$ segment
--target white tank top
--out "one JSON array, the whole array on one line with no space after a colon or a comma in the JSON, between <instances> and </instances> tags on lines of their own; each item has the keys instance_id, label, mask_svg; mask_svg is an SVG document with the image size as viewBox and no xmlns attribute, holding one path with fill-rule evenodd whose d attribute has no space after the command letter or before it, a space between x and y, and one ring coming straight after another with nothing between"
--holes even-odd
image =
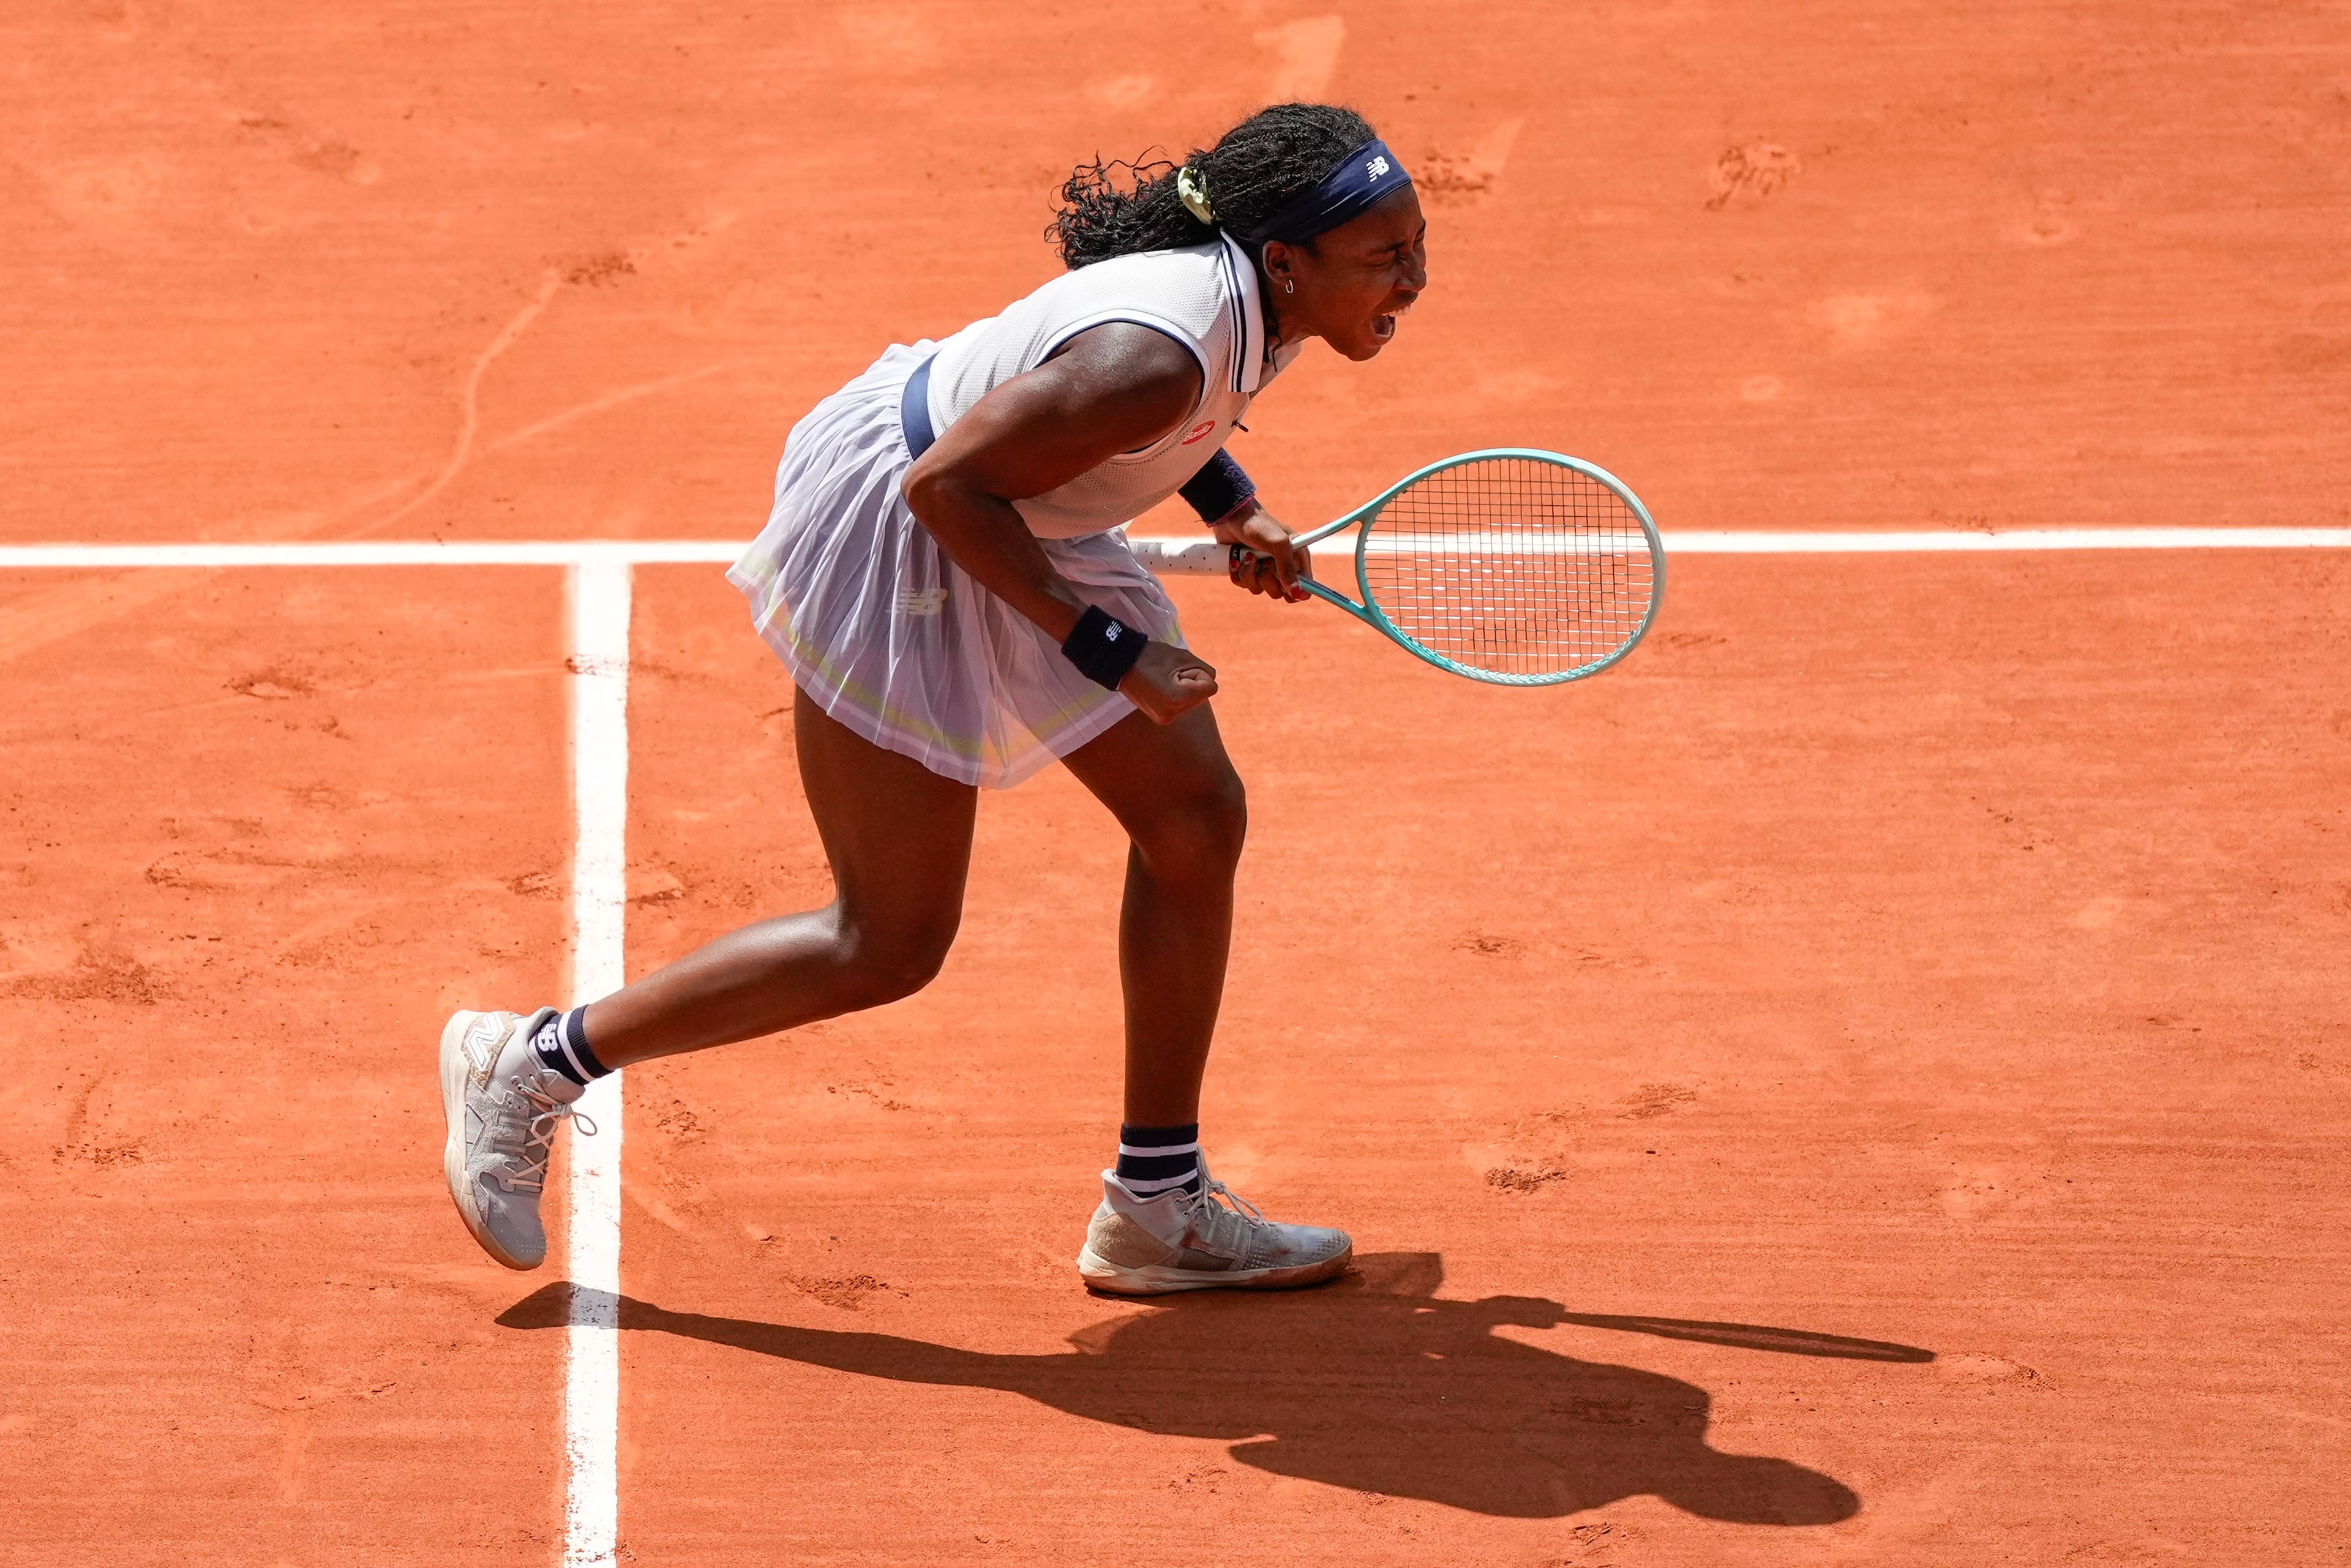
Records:
<instances>
[{"instance_id":1,"label":"white tank top","mask_svg":"<svg viewBox=\"0 0 2351 1568\"><path fill-rule=\"evenodd\" d=\"M1069 539L1124 525L1174 494L1221 448L1255 395L1296 353L1295 344L1269 362L1255 267L1239 246L1221 235L1208 245L1117 257L1064 273L993 318L979 320L942 341L932 362L927 401L932 430L942 433L1002 382L1038 367L1080 331L1112 322L1130 322L1157 329L1183 345L1201 364L1202 395L1189 415L1153 445L1111 458L1049 493L1013 502L1037 538Z\"/></svg>"}]
</instances>

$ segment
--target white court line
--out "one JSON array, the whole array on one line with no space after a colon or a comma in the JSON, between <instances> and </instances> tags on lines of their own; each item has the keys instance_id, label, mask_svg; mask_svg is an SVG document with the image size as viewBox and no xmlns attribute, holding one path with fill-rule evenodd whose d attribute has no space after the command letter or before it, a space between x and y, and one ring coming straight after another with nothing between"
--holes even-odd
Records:
<instances>
[{"instance_id":1,"label":"white court line","mask_svg":"<svg viewBox=\"0 0 2351 1568\"><path fill-rule=\"evenodd\" d=\"M1660 533L1667 555L1724 554L1750 555L2030 552L2095 550L2351 548L2351 528L2142 528L1873 532L1667 531ZM1573 560L1612 555L1646 557L1649 551L1637 534L1585 538L1472 532L1401 537L1374 532L1359 543L1370 558L1403 554L1416 546L1487 558L1525 557ZM1129 540L1152 570L1164 573L1221 575L1227 569L1227 548L1211 539L1135 535ZM1315 545L1323 561L1343 560L1359 549L1358 535L1343 532Z\"/></svg>"},{"instance_id":2,"label":"white court line","mask_svg":"<svg viewBox=\"0 0 2351 1568\"><path fill-rule=\"evenodd\" d=\"M390 541L0 546L0 570L409 566L538 566L569 568L573 785L577 832L573 873L574 959L571 991L575 1005L607 995L623 984L628 740L626 709L632 565L732 562L744 545L726 540L477 542ZM601 1129L596 1138L570 1137L568 1226L573 1302L566 1336L565 1428L566 1482L564 1563L572 1568L617 1563L618 1317L622 1110L617 1074L591 1085L580 1104ZM1949 553L2127 549L2351 549L2351 528L2153 528L1988 532L1665 532L1671 554ZM1161 538L1168 545L1197 545L1195 535Z\"/></svg>"},{"instance_id":3,"label":"white court line","mask_svg":"<svg viewBox=\"0 0 2351 1568\"><path fill-rule=\"evenodd\" d=\"M618 1073L592 1083L578 1104L598 1126L597 1136L569 1138L568 1223L569 1270L573 1294L565 1342L564 1441L566 1469L564 1563L569 1568L617 1563L617 1469L622 1100ZM575 1007L608 995L624 984L625 850L629 750L626 714L632 570L626 560L599 559L575 565L567 575L569 605L571 767L576 829L572 880L574 944L570 993Z\"/></svg>"},{"instance_id":4,"label":"white court line","mask_svg":"<svg viewBox=\"0 0 2351 1568\"><path fill-rule=\"evenodd\" d=\"M0 570L408 566L558 566L569 569L572 770L575 815L573 1005L601 998L624 984L625 839L628 758L626 710L632 564L732 562L744 545L725 540L473 542L381 541L0 546ZM569 1568L617 1563L620 1224L622 1108L618 1074L590 1086L580 1105L600 1127L596 1138L569 1137L568 1232L573 1299L567 1332L564 1409L566 1472L564 1563ZM2116 549L2351 549L2351 528L2159 528L1988 532L1667 532L1667 554L1947 553ZM1156 538L1165 546L1197 545L1195 535Z\"/></svg>"},{"instance_id":5,"label":"white court line","mask_svg":"<svg viewBox=\"0 0 2351 1568\"><path fill-rule=\"evenodd\" d=\"M745 549L742 541L653 540L466 542L412 541L296 541L255 544L52 545L0 546L0 568L204 568L382 566L574 566L733 561Z\"/></svg>"},{"instance_id":6,"label":"white court line","mask_svg":"<svg viewBox=\"0 0 2351 1568\"><path fill-rule=\"evenodd\" d=\"M1994 531L1830 532L1662 531L1667 554L1954 553L2086 550L2351 549L2351 528L2306 527L2061 528Z\"/></svg>"},{"instance_id":7,"label":"white court line","mask_svg":"<svg viewBox=\"0 0 2351 1568\"><path fill-rule=\"evenodd\" d=\"M743 551L745 541L670 539L476 542L387 541L94 545L59 544L0 546L0 569L224 568L372 566L587 566L731 562ZM1665 531L1667 554L1948 553L2199 549L2351 549L2351 527L2181 527L1968 531L1854 532ZM1137 536L1135 542L1177 547L1201 543L1196 536Z\"/></svg>"}]
</instances>

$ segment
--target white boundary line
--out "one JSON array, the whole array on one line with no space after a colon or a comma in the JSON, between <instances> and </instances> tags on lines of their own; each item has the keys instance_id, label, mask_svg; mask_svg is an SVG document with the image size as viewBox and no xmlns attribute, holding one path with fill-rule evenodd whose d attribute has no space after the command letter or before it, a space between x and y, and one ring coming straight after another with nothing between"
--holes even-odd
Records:
<instances>
[{"instance_id":1,"label":"white boundary line","mask_svg":"<svg viewBox=\"0 0 2351 1568\"><path fill-rule=\"evenodd\" d=\"M732 562L745 549L742 540L440 541L305 541L246 544L0 545L0 570L385 566L475 566L622 567L640 564ZM2181 527L1992 531L1806 532L1667 532L1662 535L1668 554L1948 553L2195 549L2351 549L2351 527ZM1153 542L1181 546L1200 542L1196 536L1149 536Z\"/></svg>"},{"instance_id":2,"label":"white boundary line","mask_svg":"<svg viewBox=\"0 0 2351 1568\"><path fill-rule=\"evenodd\" d=\"M262 544L48 545L0 546L0 568L200 568L388 566L536 566L557 567L731 561L742 553L744 542L681 540L582 541L466 542L410 541L295 541Z\"/></svg>"},{"instance_id":3,"label":"white boundary line","mask_svg":"<svg viewBox=\"0 0 2351 1568\"><path fill-rule=\"evenodd\" d=\"M564 1442L566 1470L564 1564L575 1568L618 1563L617 1479L622 1152L623 1114L619 1076L615 1074L591 1084L578 1105L598 1125L598 1136L569 1138L568 1245L572 1298L565 1341ZM610 994L624 984L625 856L629 750L626 717L632 570L625 559L596 559L575 564L567 574L570 655L571 771L576 827L572 882L574 944L570 990L575 1007Z\"/></svg>"},{"instance_id":4,"label":"white boundary line","mask_svg":"<svg viewBox=\"0 0 2351 1568\"><path fill-rule=\"evenodd\" d=\"M2106 550L2351 549L2351 528L2307 527L2176 528L2059 528L1997 531L1867 532L1661 532L1667 555L1685 554L1958 553Z\"/></svg>"},{"instance_id":5,"label":"white boundary line","mask_svg":"<svg viewBox=\"0 0 2351 1568\"><path fill-rule=\"evenodd\" d=\"M410 566L536 566L569 568L572 776L576 829L573 871L573 1005L601 998L624 984L625 841L628 768L627 695L632 565L732 562L744 545L724 540L475 542L389 541L0 546L0 570ZM565 1568L597 1568L618 1562L619 1273L622 1106L617 1074L591 1085L579 1104L600 1127L595 1139L569 1138L569 1267L574 1294L565 1340ZM2003 532L1670 532L1663 534L1667 554L1959 553L2085 550L2351 549L2351 528L2050 528ZM1168 545L1196 544L1198 536L1165 538Z\"/></svg>"}]
</instances>

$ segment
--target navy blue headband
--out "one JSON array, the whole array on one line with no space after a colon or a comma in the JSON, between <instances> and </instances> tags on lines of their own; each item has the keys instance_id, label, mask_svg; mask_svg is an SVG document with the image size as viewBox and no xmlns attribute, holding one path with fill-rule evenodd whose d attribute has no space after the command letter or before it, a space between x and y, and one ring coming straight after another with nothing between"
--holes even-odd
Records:
<instances>
[{"instance_id":1,"label":"navy blue headband","mask_svg":"<svg viewBox=\"0 0 2351 1568\"><path fill-rule=\"evenodd\" d=\"M1351 151L1334 170L1313 187L1292 198L1265 221L1237 236L1253 246L1276 239L1290 244L1307 240L1354 219L1396 190L1413 183L1383 141L1376 138Z\"/></svg>"}]
</instances>

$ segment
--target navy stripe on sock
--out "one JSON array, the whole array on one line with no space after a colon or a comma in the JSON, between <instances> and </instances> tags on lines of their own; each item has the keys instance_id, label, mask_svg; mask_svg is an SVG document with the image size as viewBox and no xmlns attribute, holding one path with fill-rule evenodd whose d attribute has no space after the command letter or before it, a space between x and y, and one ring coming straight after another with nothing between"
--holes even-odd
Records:
<instances>
[{"instance_id":1,"label":"navy stripe on sock","mask_svg":"<svg viewBox=\"0 0 2351 1568\"><path fill-rule=\"evenodd\" d=\"M602 1065L588 1044L584 1030L584 1006L545 1022L531 1040L531 1047L541 1064L573 1082L583 1086L611 1071Z\"/></svg>"},{"instance_id":2,"label":"navy stripe on sock","mask_svg":"<svg viewBox=\"0 0 2351 1568\"><path fill-rule=\"evenodd\" d=\"M584 1019L587 1009L583 1006L570 1010L563 1019L563 1039L566 1051L589 1082L604 1076L612 1071L600 1061L589 1043L585 1031Z\"/></svg>"},{"instance_id":3,"label":"navy stripe on sock","mask_svg":"<svg viewBox=\"0 0 2351 1568\"><path fill-rule=\"evenodd\" d=\"M1197 1124L1173 1126L1122 1125L1115 1174L1123 1185L1142 1197L1150 1197L1179 1186L1196 1194L1200 1189Z\"/></svg>"}]
</instances>

